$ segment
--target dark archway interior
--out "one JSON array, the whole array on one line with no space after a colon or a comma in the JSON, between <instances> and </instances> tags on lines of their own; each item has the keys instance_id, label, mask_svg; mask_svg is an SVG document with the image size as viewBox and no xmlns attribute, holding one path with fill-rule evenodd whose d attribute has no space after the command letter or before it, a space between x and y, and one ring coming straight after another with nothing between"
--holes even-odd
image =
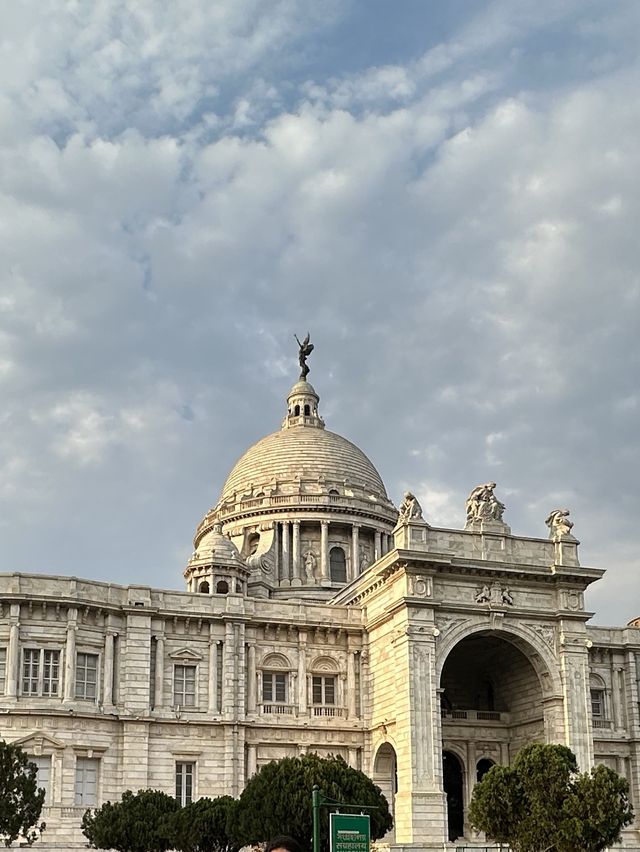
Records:
<instances>
[{"instance_id":1,"label":"dark archway interior","mask_svg":"<svg viewBox=\"0 0 640 852\"><path fill-rule=\"evenodd\" d=\"M533 666L522 651L505 639L490 633L482 633L465 638L453 648L445 662L441 677L443 728L443 736L446 746L447 724L467 727L468 740L486 740L490 732L497 743L507 745L510 761L522 746L534 741L544 741L544 723L541 685Z\"/></svg>"},{"instance_id":2,"label":"dark archway interior","mask_svg":"<svg viewBox=\"0 0 640 852\"><path fill-rule=\"evenodd\" d=\"M444 787L447 803L448 836L450 841L455 841L458 837L462 837L464 833L463 773L461 762L456 755L449 751L443 751L443 777Z\"/></svg>"}]
</instances>

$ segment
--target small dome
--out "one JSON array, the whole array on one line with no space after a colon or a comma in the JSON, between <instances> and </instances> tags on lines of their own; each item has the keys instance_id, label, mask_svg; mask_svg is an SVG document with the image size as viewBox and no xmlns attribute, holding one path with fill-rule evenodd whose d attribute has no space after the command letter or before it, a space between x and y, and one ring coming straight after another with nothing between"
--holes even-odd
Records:
<instances>
[{"instance_id":1,"label":"small dome","mask_svg":"<svg viewBox=\"0 0 640 852\"><path fill-rule=\"evenodd\" d=\"M206 545L210 546L211 560L214 564L233 564L242 561L240 554L235 544L226 536L222 532L222 526L219 522L214 525Z\"/></svg>"}]
</instances>

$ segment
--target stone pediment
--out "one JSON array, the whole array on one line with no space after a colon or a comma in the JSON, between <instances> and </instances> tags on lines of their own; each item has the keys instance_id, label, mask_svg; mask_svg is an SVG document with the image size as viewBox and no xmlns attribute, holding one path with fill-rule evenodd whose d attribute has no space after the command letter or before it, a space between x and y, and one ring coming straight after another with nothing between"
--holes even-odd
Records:
<instances>
[{"instance_id":1,"label":"stone pediment","mask_svg":"<svg viewBox=\"0 0 640 852\"><path fill-rule=\"evenodd\" d=\"M201 655L189 648L185 647L175 651L168 655L171 659L181 661L191 661L196 662L203 659L202 655Z\"/></svg>"},{"instance_id":2,"label":"stone pediment","mask_svg":"<svg viewBox=\"0 0 640 852\"><path fill-rule=\"evenodd\" d=\"M35 732L13 741L13 744L20 746L26 752L37 756L47 751L54 750L60 750L66 748L64 743L48 735L41 732Z\"/></svg>"}]
</instances>

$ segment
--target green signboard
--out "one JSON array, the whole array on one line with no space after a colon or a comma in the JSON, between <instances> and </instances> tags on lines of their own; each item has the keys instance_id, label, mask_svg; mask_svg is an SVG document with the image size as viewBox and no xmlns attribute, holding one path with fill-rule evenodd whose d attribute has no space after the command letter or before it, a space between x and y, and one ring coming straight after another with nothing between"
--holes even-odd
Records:
<instances>
[{"instance_id":1,"label":"green signboard","mask_svg":"<svg viewBox=\"0 0 640 852\"><path fill-rule=\"evenodd\" d=\"M370 852L370 816L360 814L350 814L330 813L330 852Z\"/></svg>"}]
</instances>

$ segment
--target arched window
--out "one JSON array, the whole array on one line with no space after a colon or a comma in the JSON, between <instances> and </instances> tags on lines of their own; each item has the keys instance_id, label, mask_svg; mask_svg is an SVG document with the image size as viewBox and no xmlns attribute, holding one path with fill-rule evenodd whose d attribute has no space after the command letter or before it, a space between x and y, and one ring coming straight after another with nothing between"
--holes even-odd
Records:
<instances>
[{"instance_id":1,"label":"arched window","mask_svg":"<svg viewBox=\"0 0 640 852\"><path fill-rule=\"evenodd\" d=\"M338 716L342 715L342 710L338 705L338 695L337 691L338 681L338 665L333 658L326 656L320 656L315 659L310 667L310 695L311 711L314 716Z\"/></svg>"},{"instance_id":2,"label":"arched window","mask_svg":"<svg viewBox=\"0 0 640 852\"><path fill-rule=\"evenodd\" d=\"M198 590L199 593L205 594L209 594L210 590L210 586L207 580L200 582Z\"/></svg>"},{"instance_id":3,"label":"arched window","mask_svg":"<svg viewBox=\"0 0 640 852\"><path fill-rule=\"evenodd\" d=\"M224 595L229 593L229 587L228 582L224 580L219 580L216 585L216 594Z\"/></svg>"},{"instance_id":4,"label":"arched window","mask_svg":"<svg viewBox=\"0 0 640 852\"><path fill-rule=\"evenodd\" d=\"M260 675L261 687L261 712L266 714L289 715L293 714L293 707L289 703L290 672L291 668L289 660L283 654L271 653L266 656L262 662Z\"/></svg>"},{"instance_id":5,"label":"arched window","mask_svg":"<svg viewBox=\"0 0 640 852\"><path fill-rule=\"evenodd\" d=\"M300 414L300 405L295 405L294 410L294 414L295 416L299 416Z\"/></svg>"},{"instance_id":6,"label":"arched window","mask_svg":"<svg viewBox=\"0 0 640 852\"><path fill-rule=\"evenodd\" d=\"M606 694L606 686L604 681L599 675L592 673L590 677L590 689L591 709L592 717L594 721L594 726L598 727L603 727L602 720L607 719Z\"/></svg>"},{"instance_id":7,"label":"arched window","mask_svg":"<svg viewBox=\"0 0 640 852\"><path fill-rule=\"evenodd\" d=\"M347 579L346 570L346 558L344 550L340 547L332 547L329 555L330 569L330 577L332 582L341 583L346 583Z\"/></svg>"},{"instance_id":8,"label":"arched window","mask_svg":"<svg viewBox=\"0 0 640 852\"><path fill-rule=\"evenodd\" d=\"M310 416L311 412L310 407L308 404L305 404L304 409L304 415L306 416Z\"/></svg>"}]
</instances>

